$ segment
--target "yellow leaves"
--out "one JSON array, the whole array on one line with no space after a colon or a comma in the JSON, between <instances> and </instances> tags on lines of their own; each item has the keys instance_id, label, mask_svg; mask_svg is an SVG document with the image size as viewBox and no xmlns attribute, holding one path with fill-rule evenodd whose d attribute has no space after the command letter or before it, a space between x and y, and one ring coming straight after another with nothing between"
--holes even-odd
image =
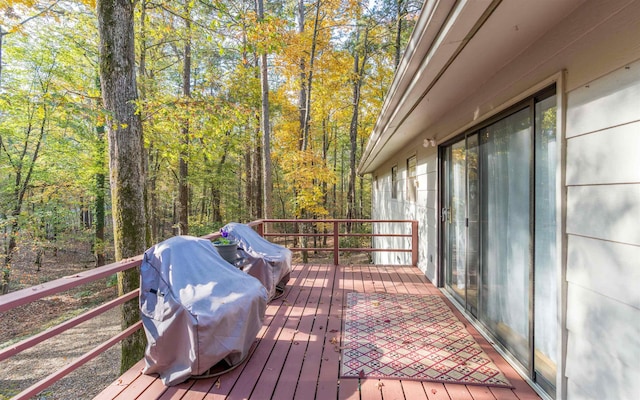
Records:
<instances>
[{"instance_id":1,"label":"yellow leaves","mask_svg":"<svg viewBox=\"0 0 640 400\"><path fill-rule=\"evenodd\" d=\"M297 216L301 216L302 211L318 216L324 216L328 215L328 211L323 207L325 193L323 189L324 185L332 184L337 179L334 171L325 164L320 155L316 154L313 150L301 151L294 149L286 149L282 151L278 151L274 148L274 160L277 160L284 173L284 177L292 189L296 196L293 200L295 204L294 208L294 212ZM290 138L294 138L293 134Z\"/></svg>"},{"instance_id":2,"label":"yellow leaves","mask_svg":"<svg viewBox=\"0 0 640 400\"><path fill-rule=\"evenodd\" d=\"M247 38L251 45L259 53L277 53L283 49L287 43L283 39L287 33L285 29L288 24L286 20L271 16L266 16L263 21L259 21L256 14L252 12L245 15L246 23L249 28L247 30Z\"/></svg>"},{"instance_id":3,"label":"yellow leaves","mask_svg":"<svg viewBox=\"0 0 640 400\"><path fill-rule=\"evenodd\" d=\"M10 28L8 32L11 33L16 33L24 31L24 29L23 25L16 25L11 28Z\"/></svg>"},{"instance_id":4,"label":"yellow leaves","mask_svg":"<svg viewBox=\"0 0 640 400\"><path fill-rule=\"evenodd\" d=\"M34 0L7 0L8 6L12 7L18 5L24 5L28 7L33 7L36 3L36 1Z\"/></svg>"}]
</instances>

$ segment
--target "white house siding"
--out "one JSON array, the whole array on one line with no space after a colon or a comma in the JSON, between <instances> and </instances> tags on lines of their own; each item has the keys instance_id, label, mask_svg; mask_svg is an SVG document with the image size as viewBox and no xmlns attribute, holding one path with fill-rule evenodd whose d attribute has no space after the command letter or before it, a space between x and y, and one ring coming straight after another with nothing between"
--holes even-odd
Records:
<instances>
[{"instance_id":1,"label":"white house siding","mask_svg":"<svg viewBox=\"0 0 640 400\"><path fill-rule=\"evenodd\" d=\"M421 140L407 147L407 151L400 157L392 163L385 164L377 173L377 186L374 181L372 213L374 219L414 219L419 221L419 256L418 267L431 279L435 279L435 270L437 251L437 225L436 217L437 197L436 193L437 181L437 164L436 151L434 147L424 148ZM376 252L373 257L373 262L381 264L411 264L411 253ZM418 183L415 203L407 198L407 159L416 155L416 179ZM411 248L411 238L375 238L374 246L380 248ZM376 225L376 233L410 234L410 226L406 224L389 224L385 223ZM398 165L397 199L391 199L391 169L393 165Z\"/></svg>"},{"instance_id":2,"label":"white house siding","mask_svg":"<svg viewBox=\"0 0 640 400\"><path fill-rule=\"evenodd\" d=\"M567 154L566 178L567 190L567 277L568 287L567 310L567 356L566 369L568 397L584 399L640 399L640 275L640 62L634 62L568 93L566 138Z\"/></svg>"}]
</instances>

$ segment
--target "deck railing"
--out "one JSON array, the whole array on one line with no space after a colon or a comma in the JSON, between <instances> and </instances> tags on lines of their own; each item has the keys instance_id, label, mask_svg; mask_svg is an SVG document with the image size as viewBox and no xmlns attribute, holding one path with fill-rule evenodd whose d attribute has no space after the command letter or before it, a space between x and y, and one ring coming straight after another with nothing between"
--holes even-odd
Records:
<instances>
[{"instance_id":1,"label":"deck railing","mask_svg":"<svg viewBox=\"0 0 640 400\"><path fill-rule=\"evenodd\" d=\"M261 235L268 238L274 238L276 242L293 238L293 243L298 243L296 239L305 237L320 238L331 238L328 242L331 246L315 247L301 246L289 247L293 251L333 252L333 263L338 266L340 252L411 252L412 265L417 265L418 257L418 222L409 220L331 220L264 219L248 223ZM48 296L57 294L95 281L125 270L139 267L142 261L142 254L135 257L13 292L0 296L0 313L5 312ZM139 290L135 290L19 342L0 349L0 362L49 339L124 303L139 296ZM36 395L129 336L142 327L142 321L138 322L73 361L65 366L16 395L13 399L27 399ZM340 247L340 238L367 237L388 237L411 238L410 247L384 249L369 247ZM411 229L405 229L405 233L384 233L354 232L345 227L356 224L400 224L409 225ZM216 232L202 237L213 241L221 236ZM277 227L285 227L292 226L291 232L277 232ZM317 229L304 229L311 227Z\"/></svg>"}]
</instances>

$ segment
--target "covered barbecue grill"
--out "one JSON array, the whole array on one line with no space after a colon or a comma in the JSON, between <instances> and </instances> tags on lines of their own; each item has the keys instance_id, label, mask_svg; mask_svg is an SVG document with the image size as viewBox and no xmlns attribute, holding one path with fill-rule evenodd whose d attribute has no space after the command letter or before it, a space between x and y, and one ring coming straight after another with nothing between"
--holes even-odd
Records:
<instances>
[{"instance_id":1,"label":"covered barbecue grill","mask_svg":"<svg viewBox=\"0 0 640 400\"><path fill-rule=\"evenodd\" d=\"M291 271L292 255L291 251L285 247L270 242L262 237L248 225L239 223L229 223L220 230L227 234L228 239L233 240L238 242L238 252L239 260L237 264L244 272L258 279L264 286L267 290L269 300L271 300L283 292L287 282L289 281Z\"/></svg>"},{"instance_id":2,"label":"covered barbecue grill","mask_svg":"<svg viewBox=\"0 0 640 400\"><path fill-rule=\"evenodd\" d=\"M140 308L148 344L145 353L145 374L158 373L165 385L178 384L191 376L203 374L223 360L230 367L236 366L246 358L259 330L262 326L267 302L267 292L258 280L242 272L221 258L210 241L188 236L176 236L152 247L145 252L141 268Z\"/></svg>"}]
</instances>

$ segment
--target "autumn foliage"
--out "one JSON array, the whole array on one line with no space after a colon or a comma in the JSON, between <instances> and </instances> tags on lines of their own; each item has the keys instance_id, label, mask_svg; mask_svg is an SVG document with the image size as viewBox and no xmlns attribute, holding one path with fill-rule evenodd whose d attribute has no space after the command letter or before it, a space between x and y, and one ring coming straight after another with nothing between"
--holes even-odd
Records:
<instances>
[{"instance_id":1,"label":"autumn foliage","mask_svg":"<svg viewBox=\"0 0 640 400\"><path fill-rule=\"evenodd\" d=\"M396 50L404 47L420 4L404 1L357 2L346 0L329 0L265 3L264 19L258 20L255 2L231 0L203 1L135 1L135 29L138 111L143 123L147 241L153 243L177 233L180 182L188 188L188 233L197 235L212 231L229 221L248 221L262 216L261 96L259 55L266 52L268 64L273 195L268 201L275 217L368 217L370 210L370 181L355 174L355 164L374 125L397 64ZM56 239L55 231L74 229L92 231L99 207L106 211L107 228L111 212L104 134L105 113L97 83L100 65L95 1L10 0L0 4L0 230L2 237L3 268L9 277L13 238L23 230L43 244ZM109 247L108 242L96 241L97 252ZM106 185L98 184L98 176L106 176ZM185 92L184 76L188 76L189 92ZM188 42L190 64L185 63ZM95 201L102 196L104 205Z\"/></svg>"}]
</instances>

